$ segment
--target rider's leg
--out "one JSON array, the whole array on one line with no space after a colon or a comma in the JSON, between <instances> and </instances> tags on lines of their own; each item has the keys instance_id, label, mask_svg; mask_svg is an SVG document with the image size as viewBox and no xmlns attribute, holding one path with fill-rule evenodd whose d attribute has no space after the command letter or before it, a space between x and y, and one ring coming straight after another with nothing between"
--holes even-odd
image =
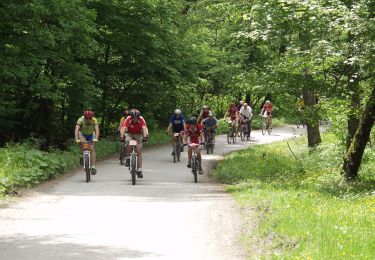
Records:
<instances>
[{"instance_id":1,"label":"rider's leg","mask_svg":"<svg viewBox=\"0 0 375 260\"><path fill-rule=\"evenodd\" d=\"M190 146L188 149L188 162L187 167L190 168L191 166L192 151L192 149Z\"/></svg>"},{"instance_id":2,"label":"rider's leg","mask_svg":"<svg viewBox=\"0 0 375 260\"><path fill-rule=\"evenodd\" d=\"M197 157L199 164L199 174L203 174L202 161L201 152L199 147L195 147L197 155Z\"/></svg>"},{"instance_id":3,"label":"rider's leg","mask_svg":"<svg viewBox=\"0 0 375 260\"><path fill-rule=\"evenodd\" d=\"M137 144L137 150L138 166L137 164L138 169L136 170L141 171L142 171L142 144Z\"/></svg>"},{"instance_id":4,"label":"rider's leg","mask_svg":"<svg viewBox=\"0 0 375 260\"><path fill-rule=\"evenodd\" d=\"M130 145L128 145L126 146L125 155L125 166L128 167L130 163L130 149L131 149ZM126 136L126 141L130 141L131 140L131 136L129 134L125 134Z\"/></svg>"}]
</instances>

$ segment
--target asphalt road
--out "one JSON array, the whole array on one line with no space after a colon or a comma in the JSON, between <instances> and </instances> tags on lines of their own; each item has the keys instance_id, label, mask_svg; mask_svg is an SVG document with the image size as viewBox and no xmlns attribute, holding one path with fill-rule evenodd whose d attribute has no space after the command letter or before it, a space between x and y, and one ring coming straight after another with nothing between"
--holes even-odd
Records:
<instances>
[{"instance_id":1,"label":"asphalt road","mask_svg":"<svg viewBox=\"0 0 375 260\"><path fill-rule=\"evenodd\" d=\"M120 165L117 157L101 161L97 164L98 174L93 177L91 183L86 183L83 170L79 169L54 181L42 185L28 192L26 196L0 209L0 259L18 260L61 259L106 259L110 260L129 259L246 259L246 255L241 246L240 238L241 232L241 219L238 207L231 195L225 192L223 186L215 183L208 175L209 171L218 160L222 159L224 154L256 144L266 143L288 138L294 136L296 131L289 127L275 129L271 136L263 136L257 131L253 132L250 142L241 142L238 138L236 144L227 145L225 136L217 137L214 155L203 155L204 176L198 176L198 183L194 183L191 171L186 167L187 153L183 153L182 162L172 163L171 147L166 145L144 149L144 178L139 180L135 186L131 185L131 178L127 168Z\"/></svg>"}]
</instances>

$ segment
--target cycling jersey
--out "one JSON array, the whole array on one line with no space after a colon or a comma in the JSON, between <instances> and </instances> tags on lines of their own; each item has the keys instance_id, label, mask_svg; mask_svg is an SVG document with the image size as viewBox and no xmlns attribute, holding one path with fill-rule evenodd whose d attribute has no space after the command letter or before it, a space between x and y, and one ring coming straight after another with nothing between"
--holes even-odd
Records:
<instances>
[{"instance_id":1,"label":"cycling jersey","mask_svg":"<svg viewBox=\"0 0 375 260\"><path fill-rule=\"evenodd\" d=\"M252 110L250 106L247 106L246 110L244 106L240 109L240 114L248 119L250 119L252 116Z\"/></svg>"},{"instance_id":2,"label":"cycling jersey","mask_svg":"<svg viewBox=\"0 0 375 260\"><path fill-rule=\"evenodd\" d=\"M237 118L236 114L237 115L238 110L234 105L233 107L229 107L227 111L228 113L229 111L231 120L235 120Z\"/></svg>"},{"instance_id":3,"label":"cycling jersey","mask_svg":"<svg viewBox=\"0 0 375 260\"><path fill-rule=\"evenodd\" d=\"M210 110L202 110L199 115L198 118L199 118L199 122L200 122L204 119L208 118Z\"/></svg>"},{"instance_id":4,"label":"cycling jersey","mask_svg":"<svg viewBox=\"0 0 375 260\"><path fill-rule=\"evenodd\" d=\"M176 115L173 115L170 119L170 123L172 126L174 134L175 133L180 132L184 130L185 119L183 115L179 115L178 119Z\"/></svg>"},{"instance_id":5,"label":"cycling jersey","mask_svg":"<svg viewBox=\"0 0 375 260\"><path fill-rule=\"evenodd\" d=\"M93 118L89 120L85 120L84 115L77 120L77 125L81 126L80 127L80 132L84 135L92 135L95 130L95 126L99 125L98 124L98 122L96 118L94 116Z\"/></svg>"},{"instance_id":6,"label":"cycling jersey","mask_svg":"<svg viewBox=\"0 0 375 260\"><path fill-rule=\"evenodd\" d=\"M190 143L194 143L199 144L199 138L202 132L202 128L201 125L196 124L196 126L195 130L190 129L188 125L186 129L185 128L185 133L190 139Z\"/></svg>"},{"instance_id":7,"label":"cycling jersey","mask_svg":"<svg viewBox=\"0 0 375 260\"><path fill-rule=\"evenodd\" d=\"M212 119L208 118L207 118L202 121L202 125L206 126L204 127L208 127L212 128L217 125L217 120L214 116Z\"/></svg>"},{"instance_id":8,"label":"cycling jersey","mask_svg":"<svg viewBox=\"0 0 375 260\"><path fill-rule=\"evenodd\" d=\"M267 115L270 115L272 112L272 103L267 103L269 104L265 104L263 107L263 110L267 112Z\"/></svg>"},{"instance_id":9,"label":"cycling jersey","mask_svg":"<svg viewBox=\"0 0 375 260\"><path fill-rule=\"evenodd\" d=\"M143 117L141 115L135 123L130 115L125 121L124 120L123 126L128 128L128 133L133 134L141 134L142 132L142 127L147 125Z\"/></svg>"}]
</instances>

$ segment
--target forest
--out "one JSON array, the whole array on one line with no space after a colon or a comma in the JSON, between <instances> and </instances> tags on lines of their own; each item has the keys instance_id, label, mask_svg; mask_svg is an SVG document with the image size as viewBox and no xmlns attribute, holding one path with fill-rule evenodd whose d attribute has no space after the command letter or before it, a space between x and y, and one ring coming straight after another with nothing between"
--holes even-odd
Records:
<instances>
[{"instance_id":1,"label":"forest","mask_svg":"<svg viewBox=\"0 0 375 260\"><path fill-rule=\"evenodd\" d=\"M303 116L307 123L308 145L312 150L321 143L319 120L329 120L333 131L347 151L343 159L342 173L349 181L355 179L374 123L375 95L375 2L371 0L303 0L253 1L237 0L169 0L61 0L57 1L37 0L2 0L0 6L0 145L22 142L30 138L38 139L42 150L66 148L72 138L74 125L84 109L92 109L99 121L103 136L113 136L125 108L138 108L152 129L163 128L174 109L179 108L187 115L197 114L203 105L209 105L219 118L223 116L229 103L245 99L257 111L266 94L271 94L275 109L274 116L292 123L297 119L297 100L302 95L305 106Z\"/></svg>"}]
</instances>

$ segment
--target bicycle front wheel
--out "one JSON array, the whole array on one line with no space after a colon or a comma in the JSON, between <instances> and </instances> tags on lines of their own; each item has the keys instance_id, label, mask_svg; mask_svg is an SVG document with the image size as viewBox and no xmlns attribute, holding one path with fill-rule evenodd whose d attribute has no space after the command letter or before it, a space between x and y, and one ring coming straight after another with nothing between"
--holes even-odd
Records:
<instances>
[{"instance_id":1,"label":"bicycle front wheel","mask_svg":"<svg viewBox=\"0 0 375 260\"><path fill-rule=\"evenodd\" d=\"M227 136L227 140L228 144L230 144L232 140L231 137L232 139L231 135L231 131L228 131Z\"/></svg>"},{"instance_id":2,"label":"bicycle front wheel","mask_svg":"<svg viewBox=\"0 0 375 260\"><path fill-rule=\"evenodd\" d=\"M84 166L86 177L86 181L87 183L90 182L91 178L90 160L89 154L88 156L87 153L84 157Z\"/></svg>"},{"instance_id":3,"label":"bicycle front wheel","mask_svg":"<svg viewBox=\"0 0 375 260\"><path fill-rule=\"evenodd\" d=\"M132 185L135 185L136 183L136 173L137 173L136 156L132 155L131 158L130 162L131 172L132 181Z\"/></svg>"}]
</instances>

